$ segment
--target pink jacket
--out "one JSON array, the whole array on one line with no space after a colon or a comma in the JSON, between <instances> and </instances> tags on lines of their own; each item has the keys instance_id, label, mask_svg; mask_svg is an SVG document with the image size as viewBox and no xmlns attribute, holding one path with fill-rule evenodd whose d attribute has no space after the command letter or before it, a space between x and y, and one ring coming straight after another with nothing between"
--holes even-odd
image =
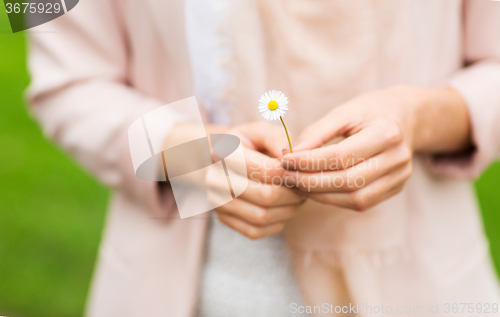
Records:
<instances>
[{"instance_id":1,"label":"pink jacket","mask_svg":"<svg viewBox=\"0 0 500 317\"><path fill-rule=\"evenodd\" d=\"M142 114L162 105L194 95L184 31L184 1L128 0L83 0L68 14L31 30L30 67L33 79L29 92L33 112L42 125L46 134L74 156L84 167L115 190L103 239L87 312L87 316L171 316L186 317L194 315L207 218L192 218L181 221L176 219L175 207L169 187L136 179L132 166L127 141L127 131L129 124ZM476 177L500 152L500 11L500 3L483 0L449 0L409 1L411 10L428 10L429 17L418 36L440 41L444 51L439 60L424 48L414 52L443 69L448 69L452 87L462 93L469 106L476 149L470 156L432 159L430 169L441 175L466 178ZM473 279L483 281L488 293L497 292L491 267L487 259L471 268L461 268ZM453 1L455 10L437 20L432 14L446 1ZM415 179L409 186L418 186L435 177L417 167ZM477 215L472 215L472 220L478 244L486 245L481 233ZM470 204L475 212L472 195L459 184L468 193L463 197L457 197L457 204ZM463 51L447 55L457 41L463 41ZM424 77L423 69L414 69L415 78ZM429 201L440 201L429 187ZM426 201L414 204L425 212ZM462 63L474 63L466 70L460 70ZM355 10L357 5L366 5L366 1L359 0L350 10ZM172 119L166 126L172 127L177 123ZM449 262L451 267L461 258ZM445 219L438 225L447 225ZM462 19L461 10L466 13Z\"/></svg>"}]
</instances>

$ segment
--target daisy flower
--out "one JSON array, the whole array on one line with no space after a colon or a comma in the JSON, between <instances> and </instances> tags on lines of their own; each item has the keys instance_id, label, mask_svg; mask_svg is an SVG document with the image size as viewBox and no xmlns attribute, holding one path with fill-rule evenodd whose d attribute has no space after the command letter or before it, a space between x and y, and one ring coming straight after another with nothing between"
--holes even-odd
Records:
<instances>
[{"instance_id":1,"label":"daisy flower","mask_svg":"<svg viewBox=\"0 0 500 317\"><path fill-rule=\"evenodd\" d=\"M282 123L286 133L290 149L290 153L292 153L292 148L290 140L287 129L283 120L284 115L286 110L288 110L288 99L282 91L273 90L265 93L259 100L259 110L262 114L262 115L266 120L271 121L280 119Z\"/></svg>"},{"instance_id":2,"label":"daisy flower","mask_svg":"<svg viewBox=\"0 0 500 317\"><path fill-rule=\"evenodd\" d=\"M288 110L288 99L285 94L281 92L276 90L271 91L267 92L259 98L259 110L264 118L269 121L277 120L284 115L286 110Z\"/></svg>"}]
</instances>

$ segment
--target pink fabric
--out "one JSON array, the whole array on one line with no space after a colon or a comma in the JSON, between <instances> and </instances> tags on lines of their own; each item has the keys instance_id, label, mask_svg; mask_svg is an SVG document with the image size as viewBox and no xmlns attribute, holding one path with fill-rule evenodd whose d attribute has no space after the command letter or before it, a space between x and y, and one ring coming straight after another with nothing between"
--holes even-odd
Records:
<instances>
[{"instance_id":1,"label":"pink fabric","mask_svg":"<svg viewBox=\"0 0 500 317\"><path fill-rule=\"evenodd\" d=\"M390 1L374 4L366 1L342 2L240 0L231 15L224 32L233 46L233 55L229 65L236 83L227 94L233 103L239 106L232 108L234 123L260 119L253 104L264 90L277 89L286 92L290 102L286 121L290 132L299 133L305 126L320 118L334 107L365 91L398 84L433 86L456 73L463 61L461 54L461 2L453 1L415 2L411 1ZM422 160L417 157L413 175L403 192L361 214L342 208L320 204L310 200L301 207L296 217L289 221L285 229L296 273L304 294L310 304L319 306L323 303L345 306L349 303L398 303L394 298L403 297L412 305L445 298L449 291L436 286L438 275L426 280L425 274L416 281L401 280L400 293L388 292L390 278L381 279L384 270L399 268L408 275L420 275L407 265L406 261L423 261L434 267L440 266L438 257L454 257L450 250L468 245L470 253L480 254L485 248L479 237L478 219L474 219L474 199L465 184L432 178L421 168ZM461 237L453 230L446 236L438 228L448 226L444 216L455 217L454 229L461 227L466 228ZM463 162L461 156L450 158L446 168L456 168ZM477 257L460 258L462 268L472 266ZM403 288L410 284L428 291L424 293L412 293ZM497 114L500 104L491 103L483 105ZM492 30L488 41L495 47L499 41ZM466 13L478 11L471 2L464 9ZM488 14L499 17L500 7L493 7ZM463 174L477 165L473 163L462 167ZM434 249L431 241L441 241L442 245ZM430 168L438 169L434 162L439 160L431 160ZM422 222L422 227L412 233L418 222ZM457 198L452 196L461 196L460 205L455 205ZM428 193L427 188L434 188L435 194ZM483 91L476 88L475 92L481 95ZM487 82L487 88L492 87L493 82ZM495 296L493 291L483 296ZM487 24L495 30L495 24ZM257 18L240 19L244 16Z\"/></svg>"},{"instance_id":2,"label":"pink fabric","mask_svg":"<svg viewBox=\"0 0 500 317\"><path fill-rule=\"evenodd\" d=\"M46 134L77 159L82 166L114 189L114 193L87 309L87 316L190 316L194 314L197 286L207 219L192 219L179 222L171 190L167 187L135 178L128 145L127 128L140 115L158 107L193 95L186 45L183 33L183 2L171 1L141 1L89 0L80 2L71 12L51 22L35 28L30 33L30 67L33 77L28 93L33 113L41 123ZM172 128L177 122L173 121L164 123Z\"/></svg>"},{"instance_id":3,"label":"pink fabric","mask_svg":"<svg viewBox=\"0 0 500 317\"><path fill-rule=\"evenodd\" d=\"M500 29L500 22L498 4L491 1L468 1L464 3L467 14L464 19L465 31L463 35L464 51L463 58L466 63L473 63L467 69L458 71L449 81L451 87L460 92L468 105L473 129L473 140L475 147L474 152L463 155L432 158L430 167L433 172L458 178L475 178L495 159L500 156L500 126L497 122L500 122L500 43L498 33Z\"/></svg>"},{"instance_id":4,"label":"pink fabric","mask_svg":"<svg viewBox=\"0 0 500 317\"><path fill-rule=\"evenodd\" d=\"M259 45L250 60L239 60L241 66L249 65L250 76L264 76L256 87L237 86L246 96L240 103L254 105L254 96L270 88L280 88L282 78L307 85L309 95L290 96L298 107L287 115L287 122L296 135L305 126L323 115L328 108L366 90L398 83L430 85L451 77L450 84L463 95L470 109L476 151L467 157L451 157L432 160L430 168L440 175L430 174L420 159L415 161L414 174L398 198L407 212L403 234L410 251L411 260L379 268L369 268L371 281L367 285L362 260L348 270L331 272L329 277L336 288L324 299L345 302L374 293L383 305L411 303L415 300L499 302L498 288L488 255L474 196L468 183L442 176L475 177L500 153L498 118L500 114L500 36L500 3L491 1L409 0L365 1L333 1L326 3L293 0L282 4L300 22L322 21L333 28L309 35L299 22L286 39L303 38L306 44L293 48L291 57L306 64L319 58L337 71L325 73L326 67L306 74L299 69L282 69L283 73L258 73ZM82 165L115 190L87 312L87 316L193 316L207 219L176 220L170 190L134 177L126 140L126 130L131 122L141 114L164 104L193 95L184 31L183 1L86 0L62 17L31 30L30 66L33 78L29 93L33 111L47 134L74 156ZM320 107L306 107L309 96L331 88L337 92ZM303 54L325 39L335 41L331 51L319 51L326 54ZM235 123L258 118L258 113L243 116L236 110L232 115ZM241 15L252 24L260 18ZM462 62L472 62L468 69L461 70ZM248 36L248 29L241 28L241 36ZM267 61L279 66L279 59ZM173 127L177 121L164 123ZM309 276L321 280L326 276ZM328 265L326 260L316 265Z\"/></svg>"}]
</instances>

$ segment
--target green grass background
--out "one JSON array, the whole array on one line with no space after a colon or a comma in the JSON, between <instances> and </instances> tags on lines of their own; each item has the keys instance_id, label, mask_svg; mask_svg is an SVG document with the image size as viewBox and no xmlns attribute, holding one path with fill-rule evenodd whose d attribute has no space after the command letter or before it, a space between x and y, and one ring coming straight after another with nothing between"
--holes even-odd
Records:
<instances>
[{"instance_id":1,"label":"green grass background","mask_svg":"<svg viewBox=\"0 0 500 317\"><path fill-rule=\"evenodd\" d=\"M81 316L86 298L102 228L109 191L80 168L65 154L44 138L38 126L29 116L23 97L23 92L29 81L26 69L26 52L24 32L12 34L4 11L0 9L0 315L14 316L49 317ZM495 164L476 183L484 218L485 227L491 242L492 251L498 269L500 261L500 165Z\"/></svg>"},{"instance_id":2,"label":"green grass background","mask_svg":"<svg viewBox=\"0 0 500 317\"><path fill-rule=\"evenodd\" d=\"M23 92L29 81L26 70L24 32L12 34L5 11L0 3L0 316L15 316L50 317L81 316L97 252L109 191L83 171L65 154L43 137L40 129L28 114L26 105L23 99Z\"/></svg>"}]
</instances>

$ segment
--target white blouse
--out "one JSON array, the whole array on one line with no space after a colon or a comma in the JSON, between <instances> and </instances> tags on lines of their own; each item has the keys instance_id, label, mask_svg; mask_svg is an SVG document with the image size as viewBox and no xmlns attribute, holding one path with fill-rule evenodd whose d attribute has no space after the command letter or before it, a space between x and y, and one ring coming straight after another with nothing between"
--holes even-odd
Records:
<instances>
[{"instance_id":1,"label":"white blouse","mask_svg":"<svg viewBox=\"0 0 500 317\"><path fill-rule=\"evenodd\" d=\"M205 262L202 272L199 305L198 309L200 317L218 317L222 316L243 317L284 317L290 315L290 304L304 305L288 256L283 233L255 241L251 240L222 224L212 212L207 241ZM197 98L199 102L204 104L208 111L211 122L222 124L228 124L226 106L218 98L228 83L228 73L220 64L226 53L221 36L218 32L222 18L229 4L229 0L187 0L186 5L186 17L188 44Z\"/></svg>"}]
</instances>

